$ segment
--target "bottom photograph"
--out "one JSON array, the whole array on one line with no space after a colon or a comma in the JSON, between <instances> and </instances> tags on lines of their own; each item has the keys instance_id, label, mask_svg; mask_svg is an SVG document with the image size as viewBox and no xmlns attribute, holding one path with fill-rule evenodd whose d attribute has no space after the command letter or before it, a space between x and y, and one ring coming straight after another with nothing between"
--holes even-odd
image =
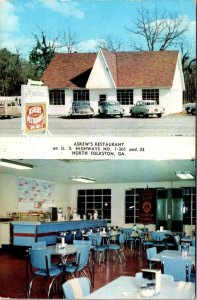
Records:
<instances>
[{"instance_id":1,"label":"bottom photograph","mask_svg":"<svg viewBox=\"0 0 197 300\"><path fill-rule=\"evenodd\" d=\"M43 299L47 298L86 299L194 299L196 278L195 254L196 234L196 192L195 159L165 160L97 160L7 159L0 159L0 298L23 298Z\"/></svg>"}]
</instances>

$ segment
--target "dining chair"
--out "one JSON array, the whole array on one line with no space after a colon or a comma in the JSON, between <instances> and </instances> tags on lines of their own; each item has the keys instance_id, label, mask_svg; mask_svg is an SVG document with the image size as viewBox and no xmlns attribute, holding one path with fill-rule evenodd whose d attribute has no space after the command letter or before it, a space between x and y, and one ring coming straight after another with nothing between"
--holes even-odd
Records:
<instances>
[{"instance_id":1,"label":"dining chair","mask_svg":"<svg viewBox=\"0 0 197 300\"><path fill-rule=\"evenodd\" d=\"M77 231L74 237L74 240L82 240L83 238L83 233L81 231Z\"/></svg>"},{"instance_id":2,"label":"dining chair","mask_svg":"<svg viewBox=\"0 0 197 300\"><path fill-rule=\"evenodd\" d=\"M90 282L88 278L86 277L80 277L78 278L74 278L66 281L62 286L64 297L67 299L81 299L90 294Z\"/></svg>"},{"instance_id":3,"label":"dining chair","mask_svg":"<svg viewBox=\"0 0 197 300\"><path fill-rule=\"evenodd\" d=\"M174 250L178 250L179 248L179 246L176 239L172 234L168 233L166 236L166 248L169 249Z\"/></svg>"},{"instance_id":4,"label":"dining chair","mask_svg":"<svg viewBox=\"0 0 197 300\"><path fill-rule=\"evenodd\" d=\"M135 241L134 237L131 236L133 231L133 229L128 227L124 227L126 228L122 228L122 232L125 236L125 241L126 245L129 245L132 250Z\"/></svg>"},{"instance_id":5,"label":"dining chair","mask_svg":"<svg viewBox=\"0 0 197 300\"><path fill-rule=\"evenodd\" d=\"M166 248L165 233L166 232L155 231L153 233L152 231L153 245L154 246L164 248Z\"/></svg>"},{"instance_id":6,"label":"dining chair","mask_svg":"<svg viewBox=\"0 0 197 300\"><path fill-rule=\"evenodd\" d=\"M153 266L154 265L158 264L158 261L153 261L152 259L157 253L157 248L155 247L149 247L151 248L147 248L146 251L147 266L151 269Z\"/></svg>"},{"instance_id":7,"label":"dining chair","mask_svg":"<svg viewBox=\"0 0 197 300\"><path fill-rule=\"evenodd\" d=\"M149 247L153 247L154 241L153 243L152 233L148 233L148 235L146 231L145 231L141 233L141 242L144 249L148 248ZM146 229L148 229L147 227Z\"/></svg>"},{"instance_id":8,"label":"dining chair","mask_svg":"<svg viewBox=\"0 0 197 300\"><path fill-rule=\"evenodd\" d=\"M82 245L88 245L91 249L92 242L89 240L73 240L73 245L77 245L75 246Z\"/></svg>"},{"instance_id":9,"label":"dining chair","mask_svg":"<svg viewBox=\"0 0 197 300\"><path fill-rule=\"evenodd\" d=\"M82 272L89 280L89 278L86 272L86 269L88 269L91 278L90 281L93 285L94 279L93 277L92 279L92 274L89 264L90 247L88 244L84 245L77 245L75 244L77 248L76 256L74 261L70 262L71 261L66 262L68 261L65 262L65 267L66 273L69 273L74 278L78 275L76 274Z\"/></svg>"},{"instance_id":10,"label":"dining chair","mask_svg":"<svg viewBox=\"0 0 197 300\"><path fill-rule=\"evenodd\" d=\"M38 248L36 249L29 249L30 268L31 270L32 278L29 284L29 286L27 294L28 298L30 298L30 296L34 280L37 276L44 277L46 280L46 286L47 296L49 299L51 289L53 285L55 280L58 276L63 275L63 269L62 265L58 264L52 264L51 261L51 251L48 249L42 249ZM52 279L47 289L47 282L50 277Z\"/></svg>"},{"instance_id":11,"label":"dining chair","mask_svg":"<svg viewBox=\"0 0 197 300\"><path fill-rule=\"evenodd\" d=\"M70 232L67 232L65 236L65 243L69 244L73 244L74 237L74 233Z\"/></svg>"},{"instance_id":12,"label":"dining chair","mask_svg":"<svg viewBox=\"0 0 197 300\"><path fill-rule=\"evenodd\" d=\"M163 256L161 259L162 269L162 273L164 274L168 274L174 277L174 281L189 281L190 277L192 262L193 261L189 258L181 258L183 257L178 258L166 257Z\"/></svg>"},{"instance_id":13,"label":"dining chair","mask_svg":"<svg viewBox=\"0 0 197 300\"><path fill-rule=\"evenodd\" d=\"M106 256L107 246L106 244L102 244L102 239L103 239L101 235L98 233L93 233L88 235L89 241L91 241L93 248L94 253L95 251L97 258L98 256L98 262L99 266L101 265L101 261L104 262Z\"/></svg>"},{"instance_id":14,"label":"dining chair","mask_svg":"<svg viewBox=\"0 0 197 300\"><path fill-rule=\"evenodd\" d=\"M33 248L31 249L46 249L46 241L38 241L40 242L36 242L32 243L31 247Z\"/></svg>"},{"instance_id":15,"label":"dining chair","mask_svg":"<svg viewBox=\"0 0 197 300\"><path fill-rule=\"evenodd\" d=\"M122 232L119 236L118 241L118 243L113 243L108 245L108 249L110 252L110 250L115 251L115 254L116 252L119 258L120 263L122 263L122 258L124 261L125 262L126 261L125 256L123 251L125 240L125 236Z\"/></svg>"}]
</instances>

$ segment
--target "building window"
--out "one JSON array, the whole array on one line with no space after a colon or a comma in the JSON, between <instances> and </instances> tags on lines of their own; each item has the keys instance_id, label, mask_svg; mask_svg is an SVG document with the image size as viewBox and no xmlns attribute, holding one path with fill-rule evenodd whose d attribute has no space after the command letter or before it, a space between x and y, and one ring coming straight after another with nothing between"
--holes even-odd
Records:
<instances>
[{"instance_id":1,"label":"building window","mask_svg":"<svg viewBox=\"0 0 197 300\"><path fill-rule=\"evenodd\" d=\"M186 187L188 188L183 187L183 201L184 205L183 210L183 224L188 225L195 225L196 223L196 189L195 187L191 188L192 187Z\"/></svg>"},{"instance_id":2,"label":"building window","mask_svg":"<svg viewBox=\"0 0 197 300\"><path fill-rule=\"evenodd\" d=\"M133 89L118 89L117 92L117 100L120 104L125 105L132 105L133 103Z\"/></svg>"},{"instance_id":3,"label":"building window","mask_svg":"<svg viewBox=\"0 0 197 300\"><path fill-rule=\"evenodd\" d=\"M139 193L145 189L128 189L130 190L126 190L125 197L125 223L134 223L134 224L138 223L139 215Z\"/></svg>"},{"instance_id":4,"label":"building window","mask_svg":"<svg viewBox=\"0 0 197 300\"><path fill-rule=\"evenodd\" d=\"M82 218L85 213L88 217L89 214L93 215L95 208L98 212L98 218L102 219L106 219L110 220L111 218L111 189L95 189L97 190L92 189L89 189L85 190L78 190L77 203L77 212Z\"/></svg>"},{"instance_id":5,"label":"building window","mask_svg":"<svg viewBox=\"0 0 197 300\"><path fill-rule=\"evenodd\" d=\"M89 90L73 90L73 101L89 101Z\"/></svg>"},{"instance_id":6,"label":"building window","mask_svg":"<svg viewBox=\"0 0 197 300\"><path fill-rule=\"evenodd\" d=\"M99 95L99 105L98 103L99 106L102 105L103 102L106 101L106 94L101 94L103 95Z\"/></svg>"},{"instance_id":7,"label":"building window","mask_svg":"<svg viewBox=\"0 0 197 300\"><path fill-rule=\"evenodd\" d=\"M50 90L49 93L49 104L52 105L65 105L65 90Z\"/></svg>"},{"instance_id":8,"label":"building window","mask_svg":"<svg viewBox=\"0 0 197 300\"><path fill-rule=\"evenodd\" d=\"M142 89L142 100L153 100L157 101L158 105L159 103L159 89Z\"/></svg>"}]
</instances>

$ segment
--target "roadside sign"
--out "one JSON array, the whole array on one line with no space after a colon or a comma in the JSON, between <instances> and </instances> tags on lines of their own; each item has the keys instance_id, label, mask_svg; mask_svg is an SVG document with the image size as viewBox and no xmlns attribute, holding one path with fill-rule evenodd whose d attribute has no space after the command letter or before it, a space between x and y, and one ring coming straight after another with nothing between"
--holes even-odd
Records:
<instances>
[{"instance_id":1,"label":"roadside sign","mask_svg":"<svg viewBox=\"0 0 197 300\"><path fill-rule=\"evenodd\" d=\"M48 102L49 104L48 88L47 86L33 85L28 84L26 85L22 85L21 88L21 127L23 134L40 133L47 133L48 131Z\"/></svg>"}]
</instances>

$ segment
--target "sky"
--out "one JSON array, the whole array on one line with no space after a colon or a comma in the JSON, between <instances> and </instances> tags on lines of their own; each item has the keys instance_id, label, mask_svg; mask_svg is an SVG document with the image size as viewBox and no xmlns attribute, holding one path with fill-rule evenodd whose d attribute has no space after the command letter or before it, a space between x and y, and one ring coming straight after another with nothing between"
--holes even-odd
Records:
<instances>
[{"instance_id":1,"label":"sky","mask_svg":"<svg viewBox=\"0 0 197 300\"><path fill-rule=\"evenodd\" d=\"M120 40L124 43L124 50L131 50L131 36L126 28L133 28L138 12L142 8L152 10L156 8L161 12L166 12L170 15L175 13L179 16L183 16L185 24L189 24L189 29L186 35L186 43L193 56L195 55L196 20L195 11L195 0L77 0L0 0L0 48L6 48L10 51L15 53L17 48L22 56L27 58L31 49L35 44L35 40L34 35L40 36L41 29L45 32L48 39L53 40L58 37L60 42L64 33L70 31L74 34L77 41L77 52L95 52L98 48L98 41L102 41L109 37Z\"/></svg>"}]
</instances>

